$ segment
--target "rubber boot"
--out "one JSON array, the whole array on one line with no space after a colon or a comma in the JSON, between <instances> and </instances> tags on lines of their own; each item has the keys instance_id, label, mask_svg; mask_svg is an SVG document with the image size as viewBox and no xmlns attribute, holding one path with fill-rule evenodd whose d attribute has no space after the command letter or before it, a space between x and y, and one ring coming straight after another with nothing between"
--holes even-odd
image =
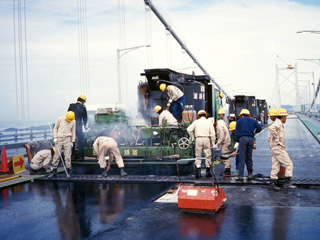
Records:
<instances>
[{"instance_id":1,"label":"rubber boot","mask_svg":"<svg viewBox=\"0 0 320 240\"><path fill-rule=\"evenodd\" d=\"M121 176L127 176L127 174L124 170L124 168L120 168Z\"/></svg>"},{"instance_id":2,"label":"rubber boot","mask_svg":"<svg viewBox=\"0 0 320 240\"><path fill-rule=\"evenodd\" d=\"M286 189L295 189L298 188L290 183L291 182L291 178L287 177L285 179L285 183L283 184L283 188Z\"/></svg>"},{"instance_id":3,"label":"rubber boot","mask_svg":"<svg viewBox=\"0 0 320 240\"><path fill-rule=\"evenodd\" d=\"M253 178L253 170L248 170L248 180L252 180Z\"/></svg>"},{"instance_id":4,"label":"rubber boot","mask_svg":"<svg viewBox=\"0 0 320 240\"><path fill-rule=\"evenodd\" d=\"M210 166L209 168L208 166L206 169L206 177L212 177L211 170Z\"/></svg>"},{"instance_id":5,"label":"rubber boot","mask_svg":"<svg viewBox=\"0 0 320 240\"><path fill-rule=\"evenodd\" d=\"M37 171L32 169L31 167L29 170L29 174L32 175L36 175L37 173Z\"/></svg>"},{"instance_id":6,"label":"rubber boot","mask_svg":"<svg viewBox=\"0 0 320 240\"><path fill-rule=\"evenodd\" d=\"M197 179L201 177L201 168L197 168L196 166L195 178Z\"/></svg>"},{"instance_id":7,"label":"rubber boot","mask_svg":"<svg viewBox=\"0 0 320 240\"><path fill-rule=\"evenodd\" d=\"M229 176L231 175L231 169L230 168L226 168L224 172L224 175Z\"/></svg>"},{"instance_id":8,"label":"rubber boot","mask_svg":"<svg viewBox=\"0 0 320 240\"><path fill-rule=\"evenodd\" d=\"M55 167L52 172L48 177L48 178L52 178L57 176L57 170Z\"/></svg>"},{"instance_id":9,"label":"rubber boot","mask_svg":"<svg viewBox=\"0 0 320 240\"><path fill-rule=\"evenodd\" d=\"M101 178L107 177L107 172L106 167L101 174L101 175L98 176Z\"/></svg>"},{"instance_id":10,"label":"rubber boot","mask_svg":"<svg viewBox=\"0 0 320 240\"><path fill-rule=\"evenodd\" d=\"M275 183L276 181L274 179L270 179L269 190L280 191L281 189L281 188L276 186Z\"/></svg>"}]
</instances>

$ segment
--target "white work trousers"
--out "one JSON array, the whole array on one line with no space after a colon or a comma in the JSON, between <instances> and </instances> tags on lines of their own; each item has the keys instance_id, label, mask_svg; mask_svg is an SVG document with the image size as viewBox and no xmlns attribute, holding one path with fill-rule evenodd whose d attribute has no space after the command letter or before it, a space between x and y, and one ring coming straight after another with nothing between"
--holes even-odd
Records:
<instances>
[{"instance_id":1,"label":"white work trousers","mask_svg":"<svg viewBox=\"0 0 320 240\"><path fill-rule=\"evenodd\" d=\"M60 160L60 154L62 154L62 150L64 153L66 168L71 168L71 152L72 148L71 143L72 145L71 138L72 137L67 137L65 138L58 138L58 140L55 145L55 152L52 163L54 168L57 168L59 164Z\"/></svg>"},{"instance_id":2,"label":"white work trousers","mask_svg":"<svg viewBox=\"0 0 320 240\"><path fill-rule=\"evenodd\" d=\"M196 138L195 147L195 154L196 158L200 158L202 155L202 150L205 154L205 164L208 169L211 165L211 161L212 157L211 157L210 138L208 137L198 137ZM195 166L200 169L202 160L195 160Z\"/></svg>"},{"instance_id":3,"label":"white work trousers","mask_svg":"<svg viewBox=\"0 0 320 240\"><path fill-rule=\"evenodd\" d=\"M50 164L49 166L50 161L47 162L43 161L45 162L41 162L40 165L35 164L31 162L30 165L31 168L36 171L42 168L46 168L44 169L49 170L51 169ZM50 158L49 160L51 160Z\"/></svg>"},{"instance_id":4,"label":"white work trousers","mask_svg":"<svg viewBox=\"0 0 320 240\"><path fill-rule=\"evenodd\" d=\"M119 168L123 168L124 166L123 160L117 144L116 141L105 141L99 148L100 155L99 156L99 160L98 162L100 166L100 168L106 168L107 166L105 156L109 151L109 164L111 164L114 158L118 167Z\"/></svg>"},{"instance_id":5,"label":"white work trousers","mask_svg":"<svg viewBox=\"0 0 320 240\"><path fill-rule=\"evenodd\" d=\"M290 178L292 177L293 169L293 164L288 154L285 150L284 148L279 145L277 145L270 149L271 150L272 158L272 167L270 177L270 179L274 179L272 180L278 179L278 176L277 175L280 169L280 163L282 163L286 170L285 173L285 177L289 177Z\"/></svg>"},{"instance_id":6,"label":"white work trousers","mask_svg":"<svg viewBox=\"0 0 320 240\"><path fill-rule=\"evenodd\" d=\"M221 147L221 151L222 153L226 153L230 152L230 143L223 143L219 146ZM225 169L230 168L231 168L231 163L229 157L228 159L224 159L223 162ZM229 154L224 154L223 157L229 156Z\"/></svg>"}]
</instances>

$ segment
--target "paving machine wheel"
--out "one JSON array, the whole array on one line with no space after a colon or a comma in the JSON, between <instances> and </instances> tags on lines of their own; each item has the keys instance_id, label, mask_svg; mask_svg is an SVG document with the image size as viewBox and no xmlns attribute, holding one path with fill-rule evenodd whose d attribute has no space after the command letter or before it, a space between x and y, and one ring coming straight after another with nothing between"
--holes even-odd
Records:
<instances>
[{"instance_id":1,"label":"paving machine wheel","mask_svg":"<svg viewBox=\"0 0 320 240\"><path fill-rule=\"evenodd\" d=\"M180 138L178 141L178 145L180 149L185 149L189 148L190 144L190 142L188 138L184 137Z\"/></svg>"}]
</instances>

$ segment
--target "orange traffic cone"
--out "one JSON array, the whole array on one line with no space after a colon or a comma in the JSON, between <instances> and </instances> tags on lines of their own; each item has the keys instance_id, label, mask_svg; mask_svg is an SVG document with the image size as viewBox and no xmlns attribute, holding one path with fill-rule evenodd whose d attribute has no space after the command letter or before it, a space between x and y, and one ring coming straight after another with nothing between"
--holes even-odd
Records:
<instances>
[{"instance_id":1,"label":"orange traffic cone","mask_svg":"<svg viewBox=\"0 0 320 240\"><path fill-rule=\"evenodd\" d=\"M1 160L1 167L0 172L3 173L8 173L9 171L8 167L7 156L5 147L4 145L2 149Z\"/></svg>"}]
</instances>

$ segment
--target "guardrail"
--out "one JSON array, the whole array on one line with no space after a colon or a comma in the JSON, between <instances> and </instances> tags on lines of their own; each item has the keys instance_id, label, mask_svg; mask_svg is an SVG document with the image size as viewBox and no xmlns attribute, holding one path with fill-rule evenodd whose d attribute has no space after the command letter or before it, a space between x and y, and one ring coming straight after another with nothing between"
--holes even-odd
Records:
<instances>
[{"instance_id":1,"label":"guardrail","mask_svg":"<svg viewBox=\"0 0 320 240\"><path fill-rule=\"evenodd\" d=\"M15 132L5 131L0 131L0 144L10 143L15 142L15 143L23 141L31 141L37 139L45 139L52 138L52 134L51 130L34 130L32 129L28 131L23 130L19 132L19 130L13 131Z\"/></svg>"},{"instance_id":2,"label":"guardrail","mask_svg":"<svg viewBox=\"0 0 320 240\"><path fill-rule=\"evenodd\" d=\"M52 133L50 129L44 129L45 127L39 127L32 129L33 128L23 129L17 129L13 128L0 131L0 153L1 155L2 147L5 146L7 154L8 159L17 154L18 153L23 153L27 158L27 156L24 144L31 141L48 139L52 138Z\"/></svg>"},{"instance_id":3,"label":"guardrail","mask_svg":"<svg viewBox=\"0 0 320 240\"><path fill-rule=\"evenodd\" d=\"M312 117L313 118L320 121L320 113L310 112L300 112L300 114L302 114L308 117Z\"/></svg>"}]
</instances>

